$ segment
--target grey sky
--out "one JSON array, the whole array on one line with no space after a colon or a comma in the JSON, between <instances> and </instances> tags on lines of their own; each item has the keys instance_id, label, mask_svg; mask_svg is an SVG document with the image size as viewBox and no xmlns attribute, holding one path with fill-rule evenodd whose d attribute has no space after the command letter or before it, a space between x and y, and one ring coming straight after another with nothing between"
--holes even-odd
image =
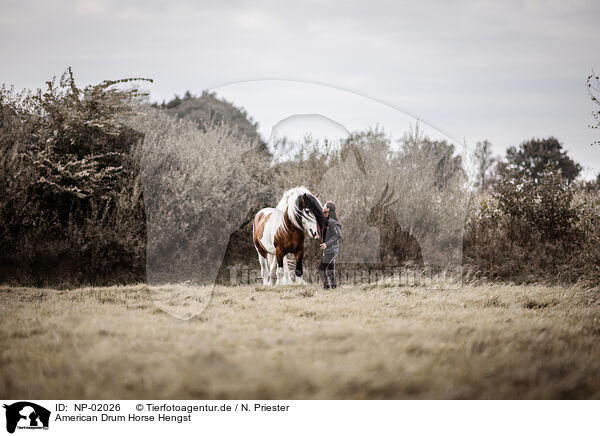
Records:
<instances>
[{"instance_id":1,"label":"grey sky","mask_svg":"<svg viewBox=\"0 0 600 436\"><path fill-rule=\"evenodd\" d=\"M303 2L247 1L209 3L186 1L114 1L110 0L54 1L0 0L0 47L2 54L0 81L20 87L38 87L71 64L80 84L130 76L152 77L157 82L149 87L155 100L167 99L188 89L195 93L241 81L261 79L288 79L330 85L378 100L410 113L469 145L483 138L491 140L497 152L534 136L557 135L575 159L589 168L588 177L600 171L600 148L589 145L600 133L589 129L592 107L584 82L593 67L600 71L599 38L600 3L596 1L526 1L504 2L471 1L401 2Z\"/></svg>"}]
</instances>

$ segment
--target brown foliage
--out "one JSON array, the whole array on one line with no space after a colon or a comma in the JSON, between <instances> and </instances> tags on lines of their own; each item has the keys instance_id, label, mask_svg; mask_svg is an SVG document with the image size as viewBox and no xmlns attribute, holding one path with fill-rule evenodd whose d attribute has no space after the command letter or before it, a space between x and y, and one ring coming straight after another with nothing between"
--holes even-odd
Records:
<instances>
[{"instance_id":1,"label":"brown foliage","mask_svg":"<svg viewBox=\"0 0 600 436\"><path fill-rule=\"evenodd\" d=\"M583 280L598 284L600 276L597 265L600 258L598 240L600 218L599 191L586 191L574 185L569 185L557 169L547 168L538 183L530 179L506 173L499 183L497 193L481 196L473 205L467 223L464 244L465 263L470 270L491 279L499 279L520 282L548 281L575 282Z\"/></svg>"},{"instance_id":2,"label":"brown foliage","mask_svg":"<svg viewBox=\"0 0 600 436\"><path fill-rule=\"evenodd\" d=\"M116 85L138 79L126 79L122 81L107 81L81 89L77 87L70 69L57 81L47 82L47 90L17 94L5 87L0 90L0 149L0 280L6 282L16 281L30 284L92 282L96 283L121 282L143 279L145 232L142 193L139 182L139 159L135 153L142 137L120 123L120 117L131 111L132 103L143 94L137 89L121 90Z\"/></svg>"}]
</instances>

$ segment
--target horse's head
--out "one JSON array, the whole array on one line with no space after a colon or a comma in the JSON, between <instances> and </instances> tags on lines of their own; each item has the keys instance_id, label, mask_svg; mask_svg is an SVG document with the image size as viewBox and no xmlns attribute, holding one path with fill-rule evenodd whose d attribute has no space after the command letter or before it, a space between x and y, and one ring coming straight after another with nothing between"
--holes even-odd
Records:
<instances>
[{"instance_id":1,"label":"horse's head","mask_svg":"<svg viewBox=\"0 0 600 436\"><path fill-rule=\"evenodd\" d=\"M311 238L318 239L320 238L320 228L314 215L308 208L305 208L301 216L302 225L305 231Z\"/></svg>"},{"instance_id":2,"label":"horse's head","mask_svg":"<svg viewBox=\"0 0 600 436\"><path fill-rule=\"evenodd\" d=\"M325 217L323 213L322 207L318 199L309 192L306 192L298 197L296 205L302 224L303 229L308 233L310 237L317 239L321 238L321 230L325 223Z\"/></svg>"},{"instance_id":3,"label":"horse's head","mask_svg":"<svg viewBox=\"0 0 600 436\"><path fill-rule=\"evenodd\" d=\"M326 219L323 213L322 206L318 199L304 187L296 187L285 192L276 209L283 211L287 211L288 216L295 227L306 232L313 238L319 238L321 235L321 229L325 226Z\"/></svg>"}]
</instances>

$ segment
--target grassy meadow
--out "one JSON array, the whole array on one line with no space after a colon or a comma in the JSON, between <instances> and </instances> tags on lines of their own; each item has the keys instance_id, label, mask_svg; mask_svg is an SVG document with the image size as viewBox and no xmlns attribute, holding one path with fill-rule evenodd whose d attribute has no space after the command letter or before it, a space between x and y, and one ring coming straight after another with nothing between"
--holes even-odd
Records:
<instances>
[{"instance_id":1,"label":"grassy meadow","mask_svg":"<svg viewBox=\"0 0 600 436\"><path fill-rule=\"evenodd\" d=\"M465 286L457 289L430 289L420 286L364 285L325 291L313 286L268 288L260 286L214 287L211 300L203 314L184 322L156 308L148 285L101 288L52 289L0 287L0 394L1 398L66 399L156 398L189 399L388 399L600 399L600 291L573 286L563 287L492 285ZM182 295L180 305L194 304Z\"/></svg>"}]
</instances>

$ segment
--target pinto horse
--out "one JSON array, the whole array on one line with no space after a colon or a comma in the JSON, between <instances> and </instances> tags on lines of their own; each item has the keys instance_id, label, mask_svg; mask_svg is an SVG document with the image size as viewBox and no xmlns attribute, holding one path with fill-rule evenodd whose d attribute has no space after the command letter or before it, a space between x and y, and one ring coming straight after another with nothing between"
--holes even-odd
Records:
<instances>
[{"instance_id":1,"label":"pinto horse","mask_svg":"<svg viewBox=\"0 0 600 436\"><path fill-rule=\"evenodd\" d=\"M304 252L304 246L305 232L315 239L321 238L321 230L325 223L325 218L320 201L304 187L297 187L286 191L276 208L263 208L256 214L253 224L253 241L258 254L262 277L264 285L271 285L273 273L277 267L276 275L277 279L275 285L288 283L288 265L284 258L288 254L294 254L296 262L295 273L297 278L295 283L304 283L302 263Z\"/></svg>"}]
</instances>

